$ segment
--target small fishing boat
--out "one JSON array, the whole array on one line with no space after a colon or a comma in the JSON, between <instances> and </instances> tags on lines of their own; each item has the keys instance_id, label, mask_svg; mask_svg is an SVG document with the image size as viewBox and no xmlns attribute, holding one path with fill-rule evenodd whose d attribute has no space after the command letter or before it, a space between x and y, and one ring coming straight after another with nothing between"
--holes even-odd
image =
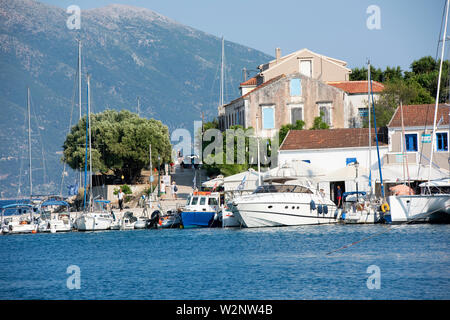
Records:
<instances>
[{"instance_id":1,"label":"small fishing boat","mask_svg":"<svg viewBox=\"0 0 450 320\"><path fill-rule=\"evenodd\" d=\"M179 228L182 226L182 222L180 213L175 210L168 210L166 214L160 218L161 221L160 228Z\"/></svg>"},{"instance_id":2,"label":"small fishing boat","mask_svg":"<svg viewBox=\"0 0 450 320\"><path fill-rule=\"evenodd\" d=\"M137 220L137 218L132 215L134 214L130 211L128 211L124 213L121 224L120 230L131 230L135 229L135 224Z\"/></svg>"},{"instance_id":3,"label":"small fishing boat","mask_svg":"<svg viewBox=\"0 0 450 320\"><path fill-rule=\"evenodd\" d=\"M181 213L182 224L184 228L209 227L213 225L215 216L216 216L219 210L219 200L220 194L215 192L208 192L196 191L190 196L189 196L185 207Z\"/></svg>"}]
</instances>

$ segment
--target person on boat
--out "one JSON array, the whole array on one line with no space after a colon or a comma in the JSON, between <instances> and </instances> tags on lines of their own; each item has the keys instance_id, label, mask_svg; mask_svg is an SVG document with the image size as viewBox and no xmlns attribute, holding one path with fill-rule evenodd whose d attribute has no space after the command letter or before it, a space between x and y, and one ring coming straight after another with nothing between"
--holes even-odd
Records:
<instances>
[{"instance_id":1,"label":"person on boat","mask_svg":"<svg viewBox=\"0 0 450 320\"><path fill-rule=\"evenodd\" d=\"M172 184L171 189L173 198L176 199L177 199L177 193L178 189L175 181L173 181Z\"/></svg>"},{"instance_id":2,"label":"person on boat","mask_svg":"<svg viewBox=\"0 0 450 320\"><path fill-rule=\"evenodd\" d=\"M337 197L337 208L340 208L342 203L342 191L339 185L337 187L337 193L336 191Z\"/></svg>"},{"instance_id":3,"label":"person on boat","mask_svg":"<svg viewBox=\"0 0 450 320\"><path fill-rule=\"evenodd\" d=\"M124 210L123 209L123 200L124 194L122 190L122 188L120 188L119 191L118 195L119 205L120 211Z\"/></svg>"},{"instance_id":4,"label":"person on boat","mask_svg":"<svg viewBox=\"0 0 450 320\"><path fill-rule=\"evenodd\" d=\"M322 198L325 198L325 194L324 189L320 189L319 193Z\"/></svg>"}]
</instances>

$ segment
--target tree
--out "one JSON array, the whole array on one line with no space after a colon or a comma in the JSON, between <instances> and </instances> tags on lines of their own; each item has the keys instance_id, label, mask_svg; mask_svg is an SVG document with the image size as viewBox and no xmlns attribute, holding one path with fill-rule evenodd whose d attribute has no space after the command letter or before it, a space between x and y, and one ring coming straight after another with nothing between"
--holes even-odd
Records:
<instances>
[{"instance_id":1,"label":"tree","mask_svg":"<svg viewBox=\"0 0 450 320\"><path fill-rule=\"evenodd\" d=\"M279 131L279 146L283 142L286 136L290 130L301 130L304 128L305 124L305 122L301 120L297 120L295 124L296 125L290 124L282 125Z\"/></svg>"},{"instance_id":2,"label":"tree","mask_svg":"<svg viewBox=\"0 0 450 320\"><path fill-rule=\"evenodd\" d=\"M92 150L92 164L93 170L104 174L111 170L118 176L124 176L126 181L134 183L140 175L142 169L149 166L149 145L152 144L152 163L156 163L159 154L163 163L171 160L171 147L168 128L158 120L141 118L137 115L126 110L119 111L113 110L107 110L101 113L91 114ZM63 156L62 161L67 163L73 170L84 170L85 158L85 147L86 115L72 128L63 145Z\"/></svg>"},{"instance_id":3,"label":"tree","mask_svg":"<svg viewBox=\"0 0 450 320\"><path fill-rule=\"evenodd\" d=\"M328 129L329 129L329 125L325 122L322 119L323 115L324 117L324 112L321 111L320 114L320 116L314 118L313 126L309 129L311 130Z\"/></svg>"}]
</instances>

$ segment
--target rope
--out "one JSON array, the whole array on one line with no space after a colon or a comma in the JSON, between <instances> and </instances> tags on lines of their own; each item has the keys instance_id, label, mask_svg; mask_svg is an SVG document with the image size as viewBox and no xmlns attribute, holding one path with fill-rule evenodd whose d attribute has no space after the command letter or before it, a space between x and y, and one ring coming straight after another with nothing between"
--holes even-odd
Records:
<instances>
[{"instance_id":1,"label":"rope","mask_svg":"<svg viewBox=\"0 0 450 320\"><path fill-rule=\"evenodd\" d=\"M354 242L348 245L345 245L339 248L329 252L325 255L329 255L338 251L348 248L352 246L383 234L388 232L396 228L405 224L410 224L416 221L432 214L446 208L450 207L450 205L447 205L442 208L437 209L423 216L401 223L398 225L394 226L390 226L385 230L376 234L370 236Z\"/></svg>"}]
</instances>

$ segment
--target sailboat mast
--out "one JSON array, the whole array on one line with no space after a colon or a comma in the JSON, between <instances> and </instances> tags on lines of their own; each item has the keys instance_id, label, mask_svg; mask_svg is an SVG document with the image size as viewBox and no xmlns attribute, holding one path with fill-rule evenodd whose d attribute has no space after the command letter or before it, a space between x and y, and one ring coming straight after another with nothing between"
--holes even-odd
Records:
<instances>
[{"instance_id":1,"label":"sailboat mast","mask_svg":"<svg viewBox=\"0 0 450 320\"><path fill-rule=\"evenodd\" d=\"M220 93L220 105L221 107L224 103L224 37L222 37L222 46L221 65L221 76Z\"/></svg>"},{"instance_id":2,"label":"sailboat mast","mask_svg":"<svg viewBox=\"0 0 450 320\"><path fill-rule=\"evenodd\" d=\"M88 96L87 95L88 103L88 112L87 116L88 120L89 136L89 203L90 211L92 211L92 195L93 197L92 190L92 160L91 133L91 124L90 113L91 115L90 106L90 75L87 76L87 80Z\"/></svg>"},{"instance_id":3,"label":"sailboat mast","mask_svg":"<svg viewBox=\"0 0 450 320\"><path fill-rule=\"evenodd\" d=\"M30 194L30 200L32 197L33 192L32 179L32 162L31 153L32 155L31 148L31 125L30 98L30 90L28 86L27 91L27 102L28 122L28 141L29 161L29 174Z\"/></svg>"},{"instance_id":4,"label":"sailboat mast","mask_svg":"<svg viewBox=\"0 0 450 320\"><path fill-rule=\"evenodd\" d=\"M433 130L431 136L431 151L429 169L428 184L428 188L430 188L430 182L434 151L435 137L437 114L439 102L440 89L442 70L444 57L445 43L447 36L447 32L448 16L449 10L450 0L447 0L446 7L445 25L443 34L442 43L441 55L439 72L436 97L435 108L433 127Z\"/></svg>"},{"instance_id":5,"label":"sailboat mast","mask_svg":"<svg viewBox=\"0 0 450 320\"><path fill-rule=\"evenodd\" d=\"M79 120L81 120L82 116L81 94L81 40L78 39L78 96L79 116ZM82 184L82 175L80 170L79 175L79 186L83 185Z\"/></svg>"},{"instance_id":6,"label":"sailboat mast","mask_svg":"<svg viewBox=\"0 0 450 320\"><path fill-rule=\"evenodd\" d=\"M370 90L371 72L370 68L371 68L370 60L368 60L368 118L369 138L369 182L370 192L371 196L373 194L371 169L372 165L372 141L371 128L372 130L371 123L371 117L370 96Z\"/></svg>"}]
</instances>

